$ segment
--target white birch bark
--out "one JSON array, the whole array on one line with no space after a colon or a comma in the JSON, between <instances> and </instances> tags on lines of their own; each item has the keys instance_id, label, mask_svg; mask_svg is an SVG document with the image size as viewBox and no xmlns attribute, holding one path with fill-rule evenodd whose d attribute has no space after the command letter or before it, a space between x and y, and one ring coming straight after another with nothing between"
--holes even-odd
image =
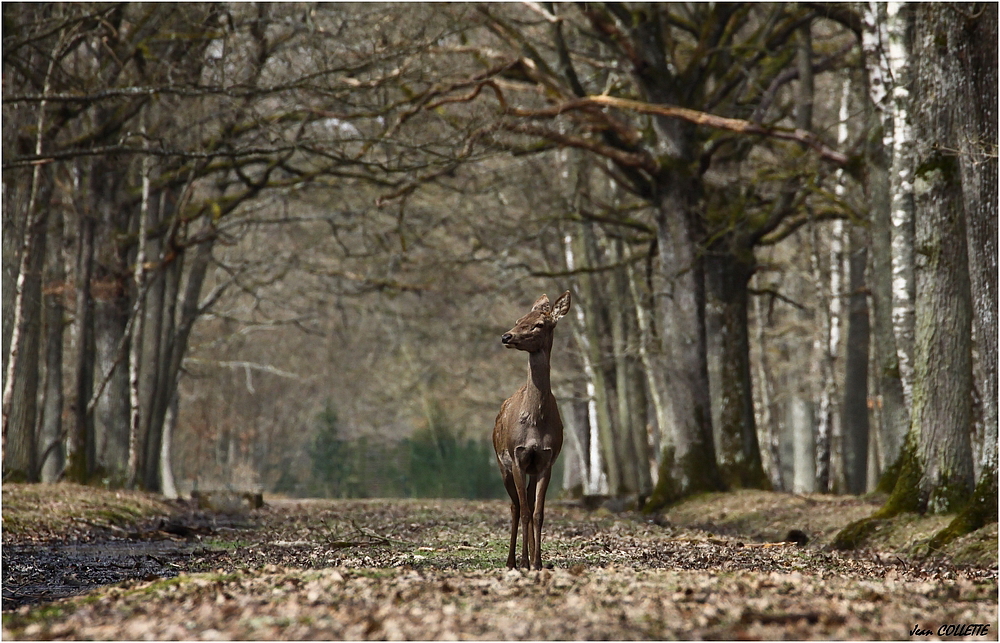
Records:
<instances>
[{"instance_id":1,"label":"white birch bark","mask_svg":"<svg viewBox=\"0 0 1000 643\"><path fill-rule=\"evenodd\" d=\"M129 358L129 412L128 453L126 475L129 486L134 486L138 472L139 454L139 438L141 427L140 365L142 361L143 337L143 329L146 311L143 305L145 297L145 267L147 252L146 239L150 205L150 184L151 158L147 156L142 160L141 173L142 195L135 267L133 277L136 295L136 314L131 336ZM141 118L140 124L144 146L146 139L145 133L147 113L144 108Z\"/></svg>"},{"instance_id":2,"label":"white birch bark","mask_svg":"<svg viewBox=\"0 0 1000 643\"><path fill-rule=\"evenodd\" d=\"M586 495L606 494L608 490L607 478L603 471L600 443L600 429L598 420L597 393L594 382L595 376L594 366L590 360L591 350L589 339L584 331L586 321L581 305L573 306L576 324L574 324L575 335L581 347L580 355L586 377L586 388L589 430L587 466L584 478L584 491ZM573 239L568 233L564 238L564 251L568 271L574 271L577 263L573 247Z\"/></svg>"},{"instance_id":3,"label":"white birch bark","mask_svg":"<svg viewBox=\"0 0 1000 643\"><path fill-rule=\"evenodd\" d=\"M907 409L912 403L915 280L914 275L914 204L912 167L913 149L912 125L908 110L909 96L909 66L905 43L905 20L901 13L904 3L890 2L886 4L885 38L888 46L882 49L886 54L880 60L884 72L891 81L892 138L891 142L892 158L890 179L892 199L892 270L893 318L900 374Z\"/></svg>"}]
</instances>

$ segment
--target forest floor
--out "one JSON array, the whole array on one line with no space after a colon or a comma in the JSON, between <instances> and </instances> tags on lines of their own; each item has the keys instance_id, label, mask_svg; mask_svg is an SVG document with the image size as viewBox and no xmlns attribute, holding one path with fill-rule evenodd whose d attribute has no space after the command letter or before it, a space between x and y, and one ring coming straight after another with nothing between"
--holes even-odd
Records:
<instances>
[{"instance_id":1,"label":"forest floor","mask_svg":"<svg viewBox=\"0 0 1000 643\"><path fill-rule=\"evenodd\" d=\"M945 552L928 557L925 542L948 519L905 516L883 525L868 549L851 552L832 551L828 545L839 528L877 508L877 499L748 491L700 496L657 516L593 510L549 499L543 536L544 571L509 571L504 568L510 518L507 502L454 500L303 500L268 498L264 508L250 510L235 500L225 513L137 493L103 491L70 485L3 485L3 639L488 639L863 639L952 638L998 640L997 527L995 523L952 544Z\"/></svg>"}]
</instances>

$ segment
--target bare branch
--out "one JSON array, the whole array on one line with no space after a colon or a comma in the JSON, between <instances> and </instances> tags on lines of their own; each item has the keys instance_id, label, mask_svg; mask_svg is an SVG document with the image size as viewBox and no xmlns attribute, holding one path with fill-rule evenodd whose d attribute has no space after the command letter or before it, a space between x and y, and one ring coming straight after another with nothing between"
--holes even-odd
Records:
<instances>
[{"instance_id":1,"label":"bare branch","mask_svg":"<svg viewBox=\"0 0 1000 643\"><path fill-rule=\"evenodd\" d=\"M595 140L561 133L550 129L535 125L523 123L505 123L502 128L512 132L540 137L565 146L588 150L610 159L623 166L642 169L652 174L657 172L659 168L658 164L646 152L629 152L600 142Z\"/></svg>"},{"instance_id":2,"label":"bare branch","mask_svg":"<svg viewBox=\"0 0 1000 643\"><path fill-rule=\"evenodd\" d=\"M816 134L804 130L764 126L740 119L723 117L687 108L653 104L609 96L592 96L572 103L605 105L621 109L679 119L696 124L745 134L756 135L798 142L811 148L823 158L840 166L847 166L850 161L848 156L826 145Z\"/></svg>"}]
</instances>

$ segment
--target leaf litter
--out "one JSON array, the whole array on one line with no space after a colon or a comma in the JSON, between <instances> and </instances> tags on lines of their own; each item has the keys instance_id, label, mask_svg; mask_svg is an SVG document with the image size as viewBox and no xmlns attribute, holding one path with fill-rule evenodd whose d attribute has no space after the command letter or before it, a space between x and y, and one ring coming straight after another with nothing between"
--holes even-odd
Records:
<instances>
[{"instance_id":1,"label":"leaf litter","mask_svg":"<svg viewBox=\"0 0 1000 643\"><path fill-rule=\"evenodd\" d=\"M270 500L265 507L234 516L201 512L183 503L146 505L133 522L82 529L61 513L45 528L44 517L13 515L8 529L8 498L17 507L16 485L4 485L4 593L19 585L17 566L31 563L25 548L148 546L156 541L173 553L153 556L165 564L158 570L130 569L112 585L81 583L75 596L29 601L4 610L3 635L6 639L127 639L131 640L508 639L903 639L916 627L936 633L943 624L990 624L986 635L966 635L970 640L997 640L996 529L987 532L995 554L986 564L958 564L947 557L917 557L907 548L836 552L826 546L832 530L871 508L857 499L845 504L820 497L812 505L791 494L733 493L698 499L657 517L586 509L550 500L543 532L543 558L552 567L534 573L504 569L510 513L505 502L454 500ZM807 545L797 545L773 534L798 524L809 536ZM46 576L41 563L33 574ZM120 565L126 556L109 557Z\"/></svg>"}]
</instances>

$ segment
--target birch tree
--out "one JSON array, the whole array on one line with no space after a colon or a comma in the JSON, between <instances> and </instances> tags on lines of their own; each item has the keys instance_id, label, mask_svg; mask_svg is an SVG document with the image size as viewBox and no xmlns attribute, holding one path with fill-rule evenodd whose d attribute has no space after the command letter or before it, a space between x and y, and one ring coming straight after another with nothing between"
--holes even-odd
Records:
<instances>
[{"instance_id":1,"label":"birch tree","mask_svg":"<svg viewBox=\"0 0 1000 643\"><path fill-rule=\"evenodd\" d=\"M978 486L975 479L971 440L973 375L972 335L974 314L969 256L995 263L995 252L979 234L968 234L972 220L989 211L989 218L996 219L995 158L984 163L983 146L995 145L995 125L986 125L995 106L996 80L996 12L986 5L916 5L909 16L912 38L910 49L913 79L910 110L914 129L914 188L916 223L916 281L913 404L910 428L904 441L899 474L886 505L871 517L848 526L836 538L837 545L848 548L862 542L880 520L902 511L949 513L965 509L950 527L930 542L933 547L996 517L995 470ZM984 99L982 108L969 110L959 104L974 86ZM975 163L978 157L983 173L966 186L962 163ZM963 123L969 123L966 133L976 132L962 148ZM981 282L986 301L990 287ZM986 451L995 454L995 439ZM990 315L981 321L988 326Z\"/></svg>"}]
</instances>

